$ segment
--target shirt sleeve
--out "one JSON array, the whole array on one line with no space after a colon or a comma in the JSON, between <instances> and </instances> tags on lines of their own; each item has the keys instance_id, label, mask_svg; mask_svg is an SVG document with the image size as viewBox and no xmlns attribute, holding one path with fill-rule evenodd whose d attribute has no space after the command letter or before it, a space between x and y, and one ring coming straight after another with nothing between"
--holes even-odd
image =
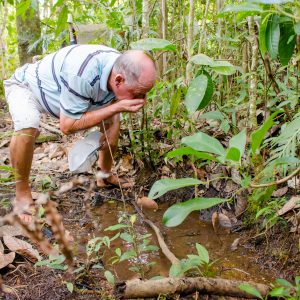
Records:
<instances>
[{"instance_id":1,"label":"shirt sleeve","mask_svg":"<svg viewBox=\"0 0 300 300\"><path fill-rule=\"evenodd\" d=\"M80 119L83 114L89 109L93 102L93 98L92 97L93 93L93 89L89 82L85 79L77 75L71 74L65 72L61 72L60 77L62 84L61 83L60 106L60 110L62 114L73 119Z\"/></svg>"}]
</instances>

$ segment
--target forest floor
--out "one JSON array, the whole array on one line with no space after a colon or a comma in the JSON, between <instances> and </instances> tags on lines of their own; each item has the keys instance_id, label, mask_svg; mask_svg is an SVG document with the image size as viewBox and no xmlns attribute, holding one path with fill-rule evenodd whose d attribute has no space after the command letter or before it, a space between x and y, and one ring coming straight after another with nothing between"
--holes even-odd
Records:
<instances>
[{"instance_id":1,"label":"forest floor","mask_svg":"<svg viewBox=\"0 0 300 300\"><path fill-rule=\"evenodd\" d=\"M292 226L286 222L282 225L280 221L268 231L259 231L260 222L250 226L243 220L243 213L236 214L238 200L234 203L225 205L201 212L193 213L179 227L167 228L162 223L162 215L169 205L194 197L194 188L187 188L171 192L160 198L158 202L159 207L157 211L144 211L145 216L159 227L171 251L180 259L195 252L195 243L200 243L207 248L212 261L216 261L213 270L215 276L224 278L259 282L268 284L278 278L292 280L294 276L299 275L300 257L298 246L299 234L290 232ZM88 261L86 254L86 243L93 237L109 235L105 230L108 226L117 224L119 215L124 208L120 191L116 188L98 189L94 187L86 200L90 184L96 178L92 172L83 174L86 183L71 190L56 199L57 205L65 226L73 238L77 266L90 266L86 271L71 279L75 286L72 294L68 290L66 284L70 279L67 272L52 269L48 267L35 267L33 263L18 254L12 263L1 269L2 299L113 299L111 286L106 280L102 270L91 268L95 262ZM40 193L57 189L79 176L69 173L66 154L74 141L83 134L77 134L70 137L56 137L43 129L42 136L52 136L53 141L43 141L36 145L32 170L33 192ZM162 177L179 178L186 176L193 176L193 167L185 162L179 163L176 167L161 161L155 170L146 169L141 163L132 162L130 154L118 152L116 170L120 176L124 175L135 178L136 185L133 189L125 191L126 206L129 213L136 213L129 201L134 201L137 195L141 196L146 195L153 183ZM160 251L152 251L142 256L146 271L146 278L168 275L170 264ZM222 179L197 191L204 197L228 197L239 187L233 181ZM135 262L128 261L117 264L112 268L107 265L108 257L104 255L101 261L105 267L114 271L118 280L127 280L138 276L127 269ZM229 229L216 228L212 224L212 215L215 210L223 213L230 221L231 225ZM0 139L0 165L9 166L9 135ZM13 186L8 186L9 190L0 196L2 217L10 211L10 202L13 198ZM9 116L2 107L0 122L0 134L12 133L12 124ZM219 176L224 171L215 166L211 165L200 170L199 177ZM153 233L139 217L135 225L139 234L152 233L152 243L156 245L156 239ZM127 247L119 241L112 244L112 248ZM284 191L290 197L298 192L289 188ZM50 230L47 236L51 242L53 238ZM156 262L154 266L147 268L149 262ZM172 145L164 143L164 147L172 149ZM121 149L125 149L125 146L121 140ZM55 126L54 121L50 120L51 125ZM30 242L26 237L19 237ZM240 207L244 200L240 199ZM3 253L8 253L6 247ZM38 245L32 245L38 249Z\"/></svg>"}]
</instances>

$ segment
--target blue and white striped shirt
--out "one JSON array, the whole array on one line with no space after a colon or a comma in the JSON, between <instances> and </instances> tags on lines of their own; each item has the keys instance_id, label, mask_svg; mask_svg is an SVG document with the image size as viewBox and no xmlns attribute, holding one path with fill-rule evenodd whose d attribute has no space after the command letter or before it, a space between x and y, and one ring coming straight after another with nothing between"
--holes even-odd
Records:
<instances>
[{"instance_id":1,"label":"blue and white striped shirt","mask_svg":"<svg viewBox=\"0 0 300 300\"><path fill-rule=\"evenodd\" d=\"M46 56L40 61L33 64L27 64L17 69L14 75L15 79L22 82L27 83L34 94L39 100L44 109L53 116L58 118L61 113L73 119L80 119L83 113L90 110L94 110L112 101L115 95L107 89L107 84L113 65L121 53L109 47L97 45L71 45Z\"/></svg>"}]
</instances>

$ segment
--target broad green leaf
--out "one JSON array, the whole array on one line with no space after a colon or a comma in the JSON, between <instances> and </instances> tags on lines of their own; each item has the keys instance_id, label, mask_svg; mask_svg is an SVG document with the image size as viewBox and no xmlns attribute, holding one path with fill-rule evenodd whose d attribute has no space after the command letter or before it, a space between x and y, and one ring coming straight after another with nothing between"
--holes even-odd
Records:
<instances>
[{"instance_id":1,"label":"broad green leaf","mask_svg":"<svg viewBox=\"0 0 300 300\"><path fill-rule=\"evenodd\" d=\"M264 299L263 298L259 291L252 286L248 284L243 284L239 285L239 288L244 291L251 295L252 295L260 299Z\"/></svg>"},{"instance_id":2,"label":"broad green leaf","mask_svg":"<svg viewBox=\"0 0 300 300\"><path fill-rule=\"evenodd\" d=\"M288 281L284 279L280 278L278 278L277 280L276 278L276 283L286 287L293 288L293 285Z\"/></svg>"},{"instance_id":3,"label":"broad green leaf","mask_svg":"<svg viewBox=\"0 0 300 300\"><path fill-rule=\"evenodd\" d=\"M260 146L265 136L268 131L274 124L274 119L278 114L282 112L282 110L277 110L279 111L274 112L264 123L262 126L251 134L251 146L252 154L256 154L256 153Z\"/></svg>"},{"instance_id":4,"label":"broad green leaf","mask_svg":"<svg viewBox=\"0 0 300 300\"><path fill-rule=\"evenodd\" d=\"M278 49L280 37L280 27L279 25L280 19L279 15L275 14L272 14L268 19L267 23L268 22L266 30L266 46L271 58L272 59L276 59L278 54Z\"/></svg>"},{"instance_id":5,"label":"broad green leaf","mask_svg":"<svg viewBox=\"0 0 300 300\"><path fill-rule=\"evenodd\" d=\"M203 75L207 77L208 81L207 82L207 86L204 97L203 98L199 105L197 110L204 109L210 102L212 98L214 90L214 86L213 81L210 75L208 74Z\"/></svg>"},{"instance_id":6,"label":"broad green leaf","mask_svg":"<svg viewBox=\"0 0 300 300\"><path fill-rule=\"evenodd\" d=\"M201 53L202 54L198 54L191 57L190 61L195 64L200 65L207 65L209 66L213 64L214 62L214 60L206 55Z\"/></svg>"},{"instance_id":7,"label":"broad green leaf","mask_svg":"<svg viewBox=\"0 0 300 300\"><path fill-rule=\"evenodd\" d=\"M131 249L132 250L129 250L123 253L120 258L120 262L125 261L123 260L128 260L134 258L138 257L137 256L137 254L135 250Z\"/></svg>"},{"instance_id":8,"label":"broad green leaf","mask_svg":"<svg viewBox=\"0 0 300 300\"><path fill-rule=\"evenodd\" d=\"M222 145L217 139L206 134L201 132L200 132L191 136L185 137L182 139L181 143L186 145L196 150L201 151L207 152L215 154L220 155L220 156L225 155L225 151Z\"/></svg>"},{"instance_id":9,"label":"broad green leaf","mask_svg":"<svg viewBox=\"0 0 300 300\"><path fill-rule=\"evenodd\" d=\"M206 263L207 265L209 262L209 254L206 248L200 244L196 243L196 247L198 254L198 255L202 261Z\"/></svg>"},{"instance_id":10,"label":"broad green leaf","mask_svg":"<svg viewBox=\"0 0 300 300\"><path fill-rule=\"evenodd\" d=\"M229 147L231 148L235 148L239 150L240 156L238 160L237 160L238 162L244 153L246 144L246 131L245 129L230 139L229 143Z\"/></svg>"},{"instance_id":11,"label":"broad green leaf","mask_svg":"<svg viewBox=\"0 0 300 300\"><path fill-rule=\"evenodd\" d=\"M200 159L216 161L218 160L213 156L207 153L197 151L190 147L181 147L179 148L169 152L168 153L166 156L168 158L181 157L184 155L194 156L194 159Z\"/></svg>"},{"instance_id":12,"label":"broad green leaf","mask_svg":"<svg viewBox=\"0 0 300 300\"><path fill-rule=\"evenodd\" d=\"M68 6L66 5L64 5L60 12L58 17L57 24L55 31L55 35L58 36L65 28L67 24L68 10Z\"/></svg>"},{"instance_id":13,"label":"broad green leaf","mask_svg":"<svg viewBox=\"0 0 300 300\"><path fill-rule=\"evenodd\" d=\"M300 163L300 159L299 159L295 157L281 157L271 161L269 165L270 166L277 166L285 164L291 165L289 164L298 164Z\"/></svg>"},{"instance_id":14,"label":"broad green leaf","mask_svg":"<svg viewBox=\"0 0 300 300\"><path fill-rule=\"evenodd\" d=\"M169 271L169 277L180 277L184 275L184 273L182 267L180 263L175 263L174 265L173 263Z\"/></svg>"},{"instance_id":15,"label":"broad green leaf","mask_svg":"<svg viewBox=\"0 0 300 300\"><path fill-rule=\"evenodd\" d=\"M266 32L268 24L269 17L272 15L268 14L265 18L262 17L261 20L259 31L259 46L262 57L264 57L266 50L267 52L266 37Z\"/></svg>"},{"instance_id":16,"label":"broad green leaf","mask_svg":"<svg viewBox=\"0 0 300 300\"><path fill-rule=\"evenodd\" d=\"M128 225L122 224L115 224L117 225L113 225L106 228L105 231L112 231L120 229L129 227Z\"/></svg>"},{"instance_id":17,"label":"broad green leaf","mask_svg":"<svg viewBox=\"0 0 300 300\"><path fill-rule=\"evenodd\" d=\"M241 12L249 12L258 14L263 12L263 10L260 6L253 3L240 3L242 4L232 5L227 5L219 14L219 16L223 16L229 13L236 12L236 13Z\"/></svg>"},{"instance_id":18,"label":"broad green leaf","mask_svg":"<svg viewBox=\"0 0 300 300\"><path fill-rule=\"evenodd\" d=\"M226 160L230 160L232 161L239 162L241 157L239 149L238 149L235 147L230 147L232 148L228 148L226 154Z\"/></svg>"},{"instance_id":19,"label":"broad green leaf","mask_svg":"<svg viewBox=\"0 0 300 300\"><path fill-rule=\"evenodd\" d=\"M21 1L17 4L16 9L16 14L17 16L22 15L30 8L31 4L31 0L25 0Z\"/></svg>"},{"instance_id":20,"label":"broad green leaf","mask_svg":"<svg viewBox=\"0 0 300 300\"><path fill-rule=\"evenodd\" d=\"M136 42L131 43L130 45L132 49L139 49L148 51L153 50L153 51L158 50L172 50L172 51L176 50L176 46L170 42L166 40L157 38L149 38L145 39L142 39Z\"/></svg>"},{"instance_id":21,"label":"broad green leaf","mask_svg":"<svg viewBox=\"0 0 300 300\"><path fill-rule=\"evenodd\" d=\"M73 293L74 287L73 283L71 282L66 282L66 284L67 288L70 293Z\"/></svg>"},{"instance_id":22,"label":"broad green leaf","mask_svg":"<svg viewBox=\"0 0 300 300\"><path fill-rule=\"evenodd\" d=\"M199 118L204 119L206 119L221 120L225 119L225 116L219 111L210 111L206 113L205 113L200 116L199 117Z\"/></svg>"},{"instance_id":23,"label":"broad green leaf","mask_svg":"<svg viewBox=\"0 0 300 300\"><path fill-rule=\"evenodd\" d=\"M208 77L203 74L199 76L192 80L188 89L185 99L185 104L187 108L189 114L191 114L195 112L198 108L205 96L206 91L208 86Z\"/></svg>"},{"instance_id":24,"label":"broad green leaf","mask_svg":"<svg viewBox=\"0 0 300 300\"><path fill-rule=\"evenodd\" d=\"M236 71L235 67L229 62L227 61L214 61L214 62L211 66L212 70L213 70L219 74L226 75L231 75L235 73Z\"/></svg>"},{"instance_id":25,"label":"broad green leaf","mask_svg":"<svg viewBox=\"0 0 300 300\"><path fill-rule=\"evenodd\" d=\"M289 292L287 291L285 287L277 287L279 288L275 288L270 291L269 294L272 297L280 297L284 298L289 296Z\"/></svg>"},{"instance_id":26,"label":"broad green leaf","mask_svg":"<svg viewBox=\"0 0 300 300\"><path fill-rule=\"evenodd\" d=\"M278 52L279 54L279 58L282 65L287 65L293 55L296 43L296 35L294 29L293 23L291 22L285 22L280 24L280 36Z\"/></svg>"},{"instance_id":27,"label":"broad green leaf","mask_svg":"<svg viewBox=\"0 0 300 300\"><path fill-rule=\"evenodd\" d=\"M119 248L115 249L115 253L118 254L116 255L120 257L122 253L121 254L121 250L122 249Z\"/></svg>"},{"instance_id":28,"label":"broad green leaf","mask_svg":"<svg viewBox=\"0 0 300 300\"><path fill-rule=\"evenodd\" d=\"M115 283L115 279L113 274L109 271L105 271L104 274L108 282L112 285L116 284Z\"/></svg>"},{"instance_id":29,"label":"broad green leaf","mask_svg":"<svg viewBox=\"0 0 300 300\"><path fill-rule=\"evenodd\" d=\"M198 185L202 183L200 180L192 178L184 178L180 179L162 179L155 182L152 187L148 195L149 199L156 199L163 195L169 191L174 190L185 187L190 186Z\"/></svg>"},{"instance_id":30,"label":"broad green leaf","mask_svg":"<svg viewBox=\"0 0 300 300\"><path fill-rule=\"evenodd\" d=\"M164 214L163 217L163 222L166 226L171 227L177 226L183 222L190 213L196 210L199 210L206 209L218 204L223 203L227 200L226 199L216 198L195 198L184 202L173 205L169 208L167 210Z\"/></svg>"},{"instance_id":31,"label":"broad green leaf","mask_svg":"<svg viewBox=\"0 0 300 300\"><path fill-rule=\"evenodd\" d=\"M171 99L170 110L170 118L171 120L176 113L179 106L181 102L181 89L179 88L177 88L175 92L173 94Z\"/></svg>"},{"instance_id":32,"label":"broad green leaf","mask_svg":"<svg viewBox=\"0 0 300 300\"><path fill-rule=\"evenodd\" d=\"M133 243L133 238L129 233L125 232L124 232L120 234L120 238L129 243Z\"/></svg>"}]
</instances>

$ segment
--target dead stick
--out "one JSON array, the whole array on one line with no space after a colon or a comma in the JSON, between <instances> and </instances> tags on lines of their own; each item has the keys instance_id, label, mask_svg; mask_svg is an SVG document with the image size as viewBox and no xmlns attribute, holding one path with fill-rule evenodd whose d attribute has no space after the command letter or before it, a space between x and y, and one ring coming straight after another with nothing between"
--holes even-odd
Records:
<instances>
[{"instance_id":1,"label":"dead stick","mask_svg":"<svg viewBox=\"0 0 300 300\"><path fill-rule=\"evenodd\" d=\"M289 175L277 181L263 184L254 184L250 183L250 187L253 188L258 188L267 187L275 185L278 185L283 183L287 181L297 175L300 171L300 167L298 168L293 172Z\"/></svg>"},{"instance_id":2,"label":"dead stick","mask_svg":"<svg viewBox=\"0 0 300 300\"><path fill-rule=\"evenodd\" d=\"M40 122L40 126L42 127L50 132L51 132L60 136L62 136L63 135L61 131L56 128L45 123L41 121Z\"/></svg>"},{"instance_id":3,"label":"dead stick","mask_svg":"<svg viewBox=\"0 0 300 300\"><path fill-rule=\"evenodd\" d=\"M169 260L172 264L174 264L179 263L179 259L171 252L166 244L162 235L159 229L153 222L146 218L134 200L131 200L132 205L133 205L138 213L145 223L146 223L152 228L155 233L157 237L158 242L162 252Z\"/></svg>"},{"instance_id":4,"label":"dead stick","mask_svg":"<svg viewBox=\"0 0 300 300\"><path fill-rule=\"evenodd\" d=\"M191 294L197 291L206 294L244 298L249 298L254 299L255 297L243 291L238 287L242 284L249 284L258 290L263 297L267 295L270 288L266 285L257 283L222 279L197 277L195 278L166 278L158 280L151 280L143 281L139 279L130 280L126 282L117 283L114 291L115 295L118 299L151 298L156 297L162 294L165 295L180 294L184 295Z\"/></svg>"}]
</instances>

